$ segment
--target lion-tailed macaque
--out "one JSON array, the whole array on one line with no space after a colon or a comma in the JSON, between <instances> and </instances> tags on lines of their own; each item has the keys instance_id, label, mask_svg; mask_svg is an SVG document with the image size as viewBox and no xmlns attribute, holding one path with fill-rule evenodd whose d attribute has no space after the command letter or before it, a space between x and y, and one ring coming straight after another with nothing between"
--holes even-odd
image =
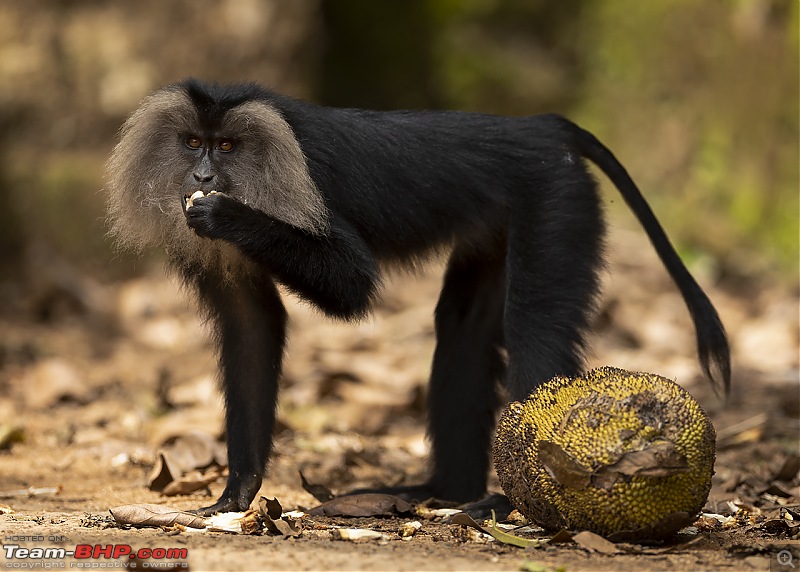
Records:
<instances>
[{"instance_id":1,"label":"lion-tailed macaque","mask_svg":"<svg viewBox=\"0 0 800 572\"><path fill-rule=\"evenodd\" d=\"M591 134L557 114L517 117L446 111L374 111L322 107L284 96L254 84L217 85L190 79L153 92L127 120L109 163L108 201L112 233L122 246L137 249L154 246L166 249L171 267L199 297L199 304L213 325L226 411L229 478L220 499L201 513L247 509L259 489L270 452L287 319L276 282L338 320L356 320L367 315L380 290L382 268L389 265L412 266L434 253L450 252L435 316L436 346L430 379L428 425L432 451L431 475L425 484L392 489L409 497L469 501L485 495L500 383L514 401L523 399L540 384L556 375L573 376L582 372L587 332L596 304L603 249L604 225L597 189L583 159L592 161L610 178L636 216L683 297L696 327L699 358L707 376L728 391L731 359L724 329L712 304L684 266L637 187L612 153Z\"/></svg>"}]
</instances>

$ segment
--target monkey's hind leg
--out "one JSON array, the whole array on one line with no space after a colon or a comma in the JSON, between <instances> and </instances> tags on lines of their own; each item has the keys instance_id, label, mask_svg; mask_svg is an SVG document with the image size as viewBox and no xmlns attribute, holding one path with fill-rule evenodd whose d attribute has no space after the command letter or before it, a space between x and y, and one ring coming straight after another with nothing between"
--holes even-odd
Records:
<instances>
[{"instance_id":1,"label":"monkey's hind leg","mask_svg":"<svg viewBox=\"0 0 800 572\"><path fill-rule=\"evenodd\" d=\"M209 273L197 281L202 300L215 325L215 334L219 349L219 365L226 410L226 433L229 474L225 490L215 504L198 510L198 514L208 515L218 512L239 511L247 509L260 488L271 448L279 377L281 369L287 316L272 278L267 275L245 277L235 284L225 284Z\"/></svg>"},{"instance_id":2,"label":"monkey's hind leg","mask_svg":"<svg viewBox=\"0 0 800 572\"><path fill-rule=\"evenodd\" d=\"M420 485L371 488L352 490L346 494L376 492L397 495L408 500L422 501L431 498L462 503L480 498L485 494L489 467L489 452L498 402L497 387L505 372L505 362L502 353L503 340L502 319L504 303L504 245L491 252L477 252L469 248L457 247L450 259L436 311L436 327L437 343L432 366L428 403L428 429L432 447L432 471L428 482Z\"/></svg>"},{"instance_id":3,"label":"monkey's hind leg","mask_svg":"<svg viewBox=\"0 0 800 572\"><path fill-rule=\"evenodd\" d=\"M573 164L555 155L543 159L534 187L515 194L512 200L508 256L508 283L505 316L505 333L509 359L507 385L512 400L523 401L532 390L555 375L577 375L583 370L586 337L599 289L599 270L603 267L602 256L604 225L594 181L581 164Z\"/></svg>"},{"instance_id":4,"label":"monkey's hind leg","mask_svg":"<svg viewBox=\"0 0 800 572\"><path fill-rule=\"evenodd\" d=\"M433 360L429 393L429 434L431 439L433 468L429 483L432 494L439 499L463 502L475 500L485 495L489 468L489 453L499 399L497 391L506 369L503 351L503 313L505 294L505 271L504 248L499 247L492 251L478 252L458 246L450 258L435 316L437 344Z\"/></svg>"}]
</instances>

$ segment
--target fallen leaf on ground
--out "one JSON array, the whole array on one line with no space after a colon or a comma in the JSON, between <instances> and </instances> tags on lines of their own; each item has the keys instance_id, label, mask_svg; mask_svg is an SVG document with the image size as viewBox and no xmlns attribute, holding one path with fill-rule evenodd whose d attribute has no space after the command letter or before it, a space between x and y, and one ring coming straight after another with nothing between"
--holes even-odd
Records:
<instances>
[{"instance_id":1,"label":"fallen leaf on ground","mask_svg":"<svg viewBox=\"0 0 800 572\"><path fill-rule=\"evenodd\" d=\"M262 496L259 500L259 512L266 528L270 532L274 534L279 534L285 537L295 537L300 535L301 530L296 521L291 518L287 515L283 515L283 510L281 505L277 498L269 499Z\"/></svg>"},{"instance_id":2,"label":"fallen leaf on ground","mask_svg":"<svg viewBox=\"0 0 800 572\"><path fill-rule=\"evenodd\" d=\"M623 552L613 543L599 535L588 531L583 531L573 535L573 540L582 547L588 550L604 554L618 554Z\"/></svg>"},{"instance_id":3,"label":"fallen leaf on ground","mask_svg":"<svg viewBox=\"0 0 800 572\"><path fill-rule=\"evenodd\" d=\"M453 516L451 523L470 527L492 537L496 540L505 544L511 545L523 548L531 547L535 548L541 546L542 542L532 539L524 539L505 532L496 527L496 521L493 516L490 528L484 527L475 522L468 514L463 512Z\"/></svg>"},{"instance_id":4,"label":"fallen leaf on ground","mask_svg":"<svg viewBox=\"0 0 800 572\"><path fill-rule=\"evenodd\" d=\"M259 500L259 510L262 515L273 520L281 518L283 510L281 505L277 498L269 499L263 496Z\"/></svg>"},{"instance_id":5,"label":"fallen leaf on ground","mask_svg":"<svg viewBox=\"0 0 800 572\"><path fill-rule=\"evenodd\" d=\"M378 493L365 493L360 494L341 496L324 503L308 511L308 514L315 516L344 516L357 517L380 516L391 516L411 513L414 509L413 505L396 496Z\"/></svg>"},{"instance_id":6,"label":"fallen leaf on ground","mask_svg":"<svg viewBox=\"0 0 800 572\"><path fill-rule=\"evenodd\" d=\"M314 497L318 501L322 503L328 502L334 498L334 496L330 489L323 485L310 483L305 477L301 471L299 472L303 489Z\"/></svg>"},{"instance_id":7,"label":"fallen leaf on ground","mask_svg":"<svg viewBox=\"0 0 800 572\"><path fill-rule=\"evenodd\" d=\"M800 456L794 453L790 453L786 458L776 473L772 476L772 480L775 480L787 482L793 481L797 477L800 472Z\"/></svg>"},{"instance_id":8,"label":"fallen leaf on ground","mask_svg":"<svg viewBox=\"0 0 800 572\"><path fill-rule=\"evenodd\" d=\"M121 505L108 510L118 523L139 526L159 527L164 526L173 526L177 524L191 528L201 529L206 528L207 523L206 519L190 513L162 505L148 504Z\"/></svg>"},{"instance_id":9,"label":"fallen leaf on ground","mask_svg":"<svg viewBox=\"0 0 800 572\"><path fill-rule=\"evenodd\" d=\"M554 535L548 540L548 544L557 544L573 542L574 541L572 533L565 529L562 529Z\"/></svg>"},{"instance_id":10,"label":"fallen leaf on ground","mask_svg":"<svg viewBox=\"0 0 800 572\"><path fill-rule=\"evenodd\" d=\"M170 496L190 493L203 489L223 475L220 468L224 462L219 450L221 445L213 436L200 432L192 432L172 438L158 452L156 462L148 477L149 489ZM200 473L199 469L209 469Z\"/></svg>"},{"instance_id":11,"label":"fallen leaf on ground","mask_svg":"<svg viewBox=\"0 0 800 572\"><path fill-rule=\"evenodd\" d=\"M166 485L160 492L166 496L184 495L192 493L196 491L206 489L212 483L220 479L221 473L217 470L206 473L202 473L198 471L194 471L175 480Z\"/></svg>"}]
</instances>

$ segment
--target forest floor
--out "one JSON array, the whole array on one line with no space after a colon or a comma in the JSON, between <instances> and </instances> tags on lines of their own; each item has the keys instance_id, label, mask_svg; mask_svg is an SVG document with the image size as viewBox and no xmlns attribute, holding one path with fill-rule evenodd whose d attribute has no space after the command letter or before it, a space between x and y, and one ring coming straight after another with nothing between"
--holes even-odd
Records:
<instances>
[{"instance_id":1,"label":"forest floor","mask_svg":"<svg viewBox=\"0 0 800 572\"><path fill-rule=\"evenodd\" d=\"M148 477L162 448L202 434L217 443L222 428L222 410L214 379L215 358L193 305L161 271L115 285L89 285L86 296L56 285L29 310L41 319L14 318L0 323L0 534L0 566L11 569L38 567L131 567L182 566L185 560L22 559L8 547L74 549L79 545L130 545L137 548L186 548L191 570L773 570L789 570L800 565L800 494L799 490L800 382L798 375L798 291L783 286L742 279L713 284L701 264L693 268L713 299L729 331L734 355L734 384L730 402L725 406L702 379L696 362L692 326L679 296L640 233L617 232L612 239L603 303L596 322L590 366L607 365L657 373L676 380L696 397L712 418L718 434L716 473L705 512L722 515L726 523L704 522L662 545L618 544L612 548L571 541L521 548L505 544L431 514L381 517L298 516L301 535L200 532L180 527L134 528L116 523L108 509L145 502L188 510L212 503L225 485L222 477L188 495L165 496L148 489ZM424 398L433 342L432 315L441 273L434 268L417 276L396 276L390 281L374 318L356 325L335 324L287 297L292 323L272 461L260 494L278 499L285 511L305 511L319 503L302 487L299 474L338 493L362 486L421 482L425 474ZM336 540L342 527L379 531L375 538L355 541ZM547 540L553 535L530 527L516 535ZM422 526L403 540L399 531L411 520ZM496 478L491 478L490 489L500 491Z\"/></svg>"}]
</instances>

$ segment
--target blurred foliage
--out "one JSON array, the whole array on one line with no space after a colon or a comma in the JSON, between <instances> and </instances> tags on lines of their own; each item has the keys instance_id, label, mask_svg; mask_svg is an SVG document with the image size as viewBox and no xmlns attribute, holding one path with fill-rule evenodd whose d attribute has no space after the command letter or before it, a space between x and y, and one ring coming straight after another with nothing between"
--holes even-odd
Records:
<instances>
[{"instance_id":1,"label":"blurred foliage","mask_svg":"<svg viewBox=\"0 0 800 572\"><path fill-rule=\"evenodd\" d=\"M596 49L585 51L588 59L582 99L575 111L576 117L611 143L626 161L670 230L686 248L708 250L737 272L762 272L775 263L795 282L800 254L798 144L798 3L775 0L741 0L719 3L684 0L644 2L609 0L588 4L583 38Z\"/></svg>"},{"instance_id":2,"label":"blurred foliage","mask_svg":"<svg viewBox=\"0 0 800 572\"><path fill-rule=\"evenodd\" d=\"M432 54L439 27L436 2L376 2L372 0L348 0L344 2L327 0L322 2L322 16L325 35L316 89L318 98L328 105L377 109L438 107L434 79L436 74Z\"/></svg>"},{"instance_id":3,"label":"blurred foliage","mask_svg":"<svg viewBox=\"0 0 800 572\"><path fill-rule=\"evenodd\" d=\"M389 2L323 0L327 38L317 93L325 104L383 108L451 108L513 114L553 111L567 114L597 134L624 162L688 260L711 252L724 274L758 274L777 269L795 283L800 255L798 141L798 3L781 0L732 0L728 2L705 2L701 0L561 0L456 0ZM617 211L618 196L611 190L607 195Z\"/></svg>"},{"instance_id":4,"label":"blurred foliage","mask_svg":"<svg viewBox=\"0 0 800 572\"><path fill-rule=\"evenodd\" d=\"M24 4L0 3L0 197L8 207L0 211L0 290L19 276L28 244L42 241L79 267L104 273L132 265L113 256L103 229L102 168L123 118L149 90L189 75L219 80L257 80L288 93L335 105L377 108L448 108L512 114L558 111L584 124L612 148L634 176L679 247L690 257L712 255L724 274L759 274L776 268L795 282L800 254L798 218L798 3L781 0L647 0L418 0L377 2L372 0L200 0L190 3L143 0L133 3L30 0ZM621 201L610 189L605 195L614 212ZM635 224L628 213L620 219Z\"/></svg>"},{"instance_id":5,"label":"blurred foliage","mask_svg":"<svg viewBox=\"0 0 800 572\"><path fill-rule=\"evenodd\" d=\"M0 197L7 208L0 210L0 247L7 254L0 259L0 292L7 300L26 288L19 285L42 274L35 251L45 250L70 267L107 276L143 267L112 251L104 226L103 165L115 141L115 134L127 115L150 90L191 75L219 81L254 80L273 84L285 91L306 96L316 52L310 38L317 37L317 0L269 1L255 0L176 2L141 0L134 2L28 0L24 3L0 3Z\"/></svg>"},{"instance_id":6,"label":"blurred foliage","mask_svg":"<svg viewBox=\"0 0 800 572\"><path fill-rule=\"evenodd\" d=\"M101 268L108 264L109 257L106 241L96 239L105 235L105 209L99 190L102 186L103 160L94 153L62 153L49 155L37 163L40 169L36 176L36 192L21 195L17 201L19 211L36 216L26 216L26 234L49 244L58 245L60 254L71 260L79 261L83 264L95 268ZM22 180L15 186L21 186Z\"/></svg>"},{"instance_id":7,"label":"blurred foliage","mask_svg":"<svg viewBox=\"0 0 800 572\"><path fill-rule=\"evenodd\" d=\"M579 46L576 41L580 11L585 3L581 0L546 1L542 0L415 0L408 2L376 2L368 0L322 0L322 11L326 34L317 91L322 102L331 105L386 109L407 108L449 108L509 114L529 114L541 109L567 111L576 95L574 88L580 74Z\"/></svg>"}]
</instances>

